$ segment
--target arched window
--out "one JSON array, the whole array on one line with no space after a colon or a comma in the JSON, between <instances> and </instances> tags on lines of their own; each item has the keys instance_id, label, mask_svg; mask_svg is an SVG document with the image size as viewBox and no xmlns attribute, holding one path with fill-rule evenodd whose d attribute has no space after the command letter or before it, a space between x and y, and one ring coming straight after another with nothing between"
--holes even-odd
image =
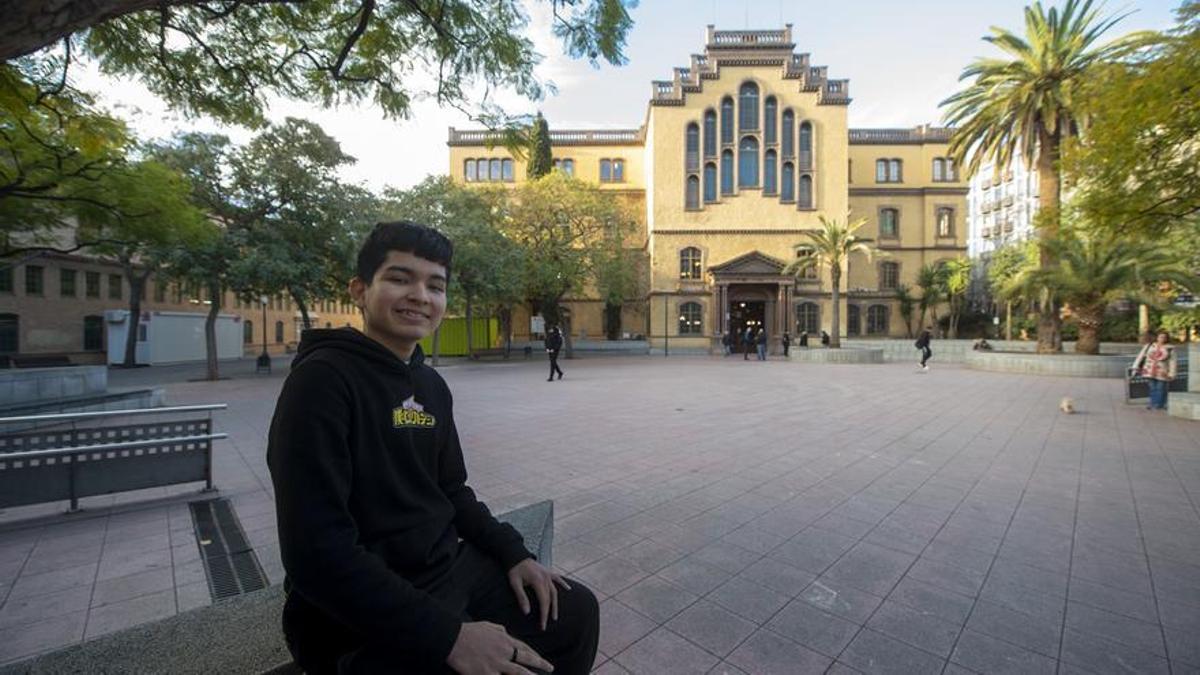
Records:
<instances>
[{"instance_id":1,"label":"arched window","mask_svg":"<svg viewBox=\"0 0 1200 675\"><path fill-rule=\"evenodd\" d=\"M739 163L738 174L740 187L758 187L758 140L752 136L745 136L739 144Z\"/></svg>"},{"instance_id":2,"label":"arched window","mask_svg":"<svg viewBox=\"0 0 1200 675\"><path fill-rule=\"evenodd\" d=\"M777 178L777 158L775 149L770 149L765 152L764 171L764 193L770 195L776 194L778 189Z\"/></svg>"},{"instance_id":3,"label":"arched window","mask_svg":"<svg viewBox=\"0 0 1200 675\"><path fill-rule=\"evenodd\" d=\"M703 313L701 304L696 302L686 302L679 306L679 314L678 333L681 335L702 335L702 315Z\"/></svg>"},{"instance_id":4,"label":"arched window","mask_svg":"<svg viewBox=\"0 0 1200 675\"><path fill-rule=\"evenodd\" d=\"M717 132L717 115L714 110L710 109L705 111L704 120L704 157L717 157L717 152L716 134Z\"/></svg>"},{"instance_id":5,"label":"arched window","mask_svg":"<svg viewBox=\"0 0 1200 675\"><path fill-rule=\"evenodd\" d=\"M945 175L945 161L941 158L934 158L932 164L932 181L939 182L946 180Z\"/></svg>"},{"instance_id":6,"label":"arched window","mask_svg":"<svg viewBox=\"0 0 1200 675\"><path fill-rule=\"evenodd\" d=\"M880 271L879 288L882 290L895 290L899 284L899 263L888 261L880 264L879 273Z\"/></svg>"},{"instance_id":7,"label":"arched window","mask_svg":"<svg viewBox=\"0 0 1200 675\"><path fill-rule=\"evenodd\" d=\"M939 207L936 211L936 224L938 237L954 237L954 209L950 207Z\"/></svg>"},{"instance_id":8,"label":"arched window","mask_svg":"<svg viewBox=\"0 0 1200 675\"><path fill-rule=\"evenodd\" d=\"M859 336L861 333L861 311L859 306L854 304L848 305L847 328L847 336Z\"/></svg>"},{"instance_id":9,"label":"arched window","mask_svg":"<svg viewBox=\"0 0 1200 675\"><path fill-rule=\"evenodd\" d=\"M888 331L889 308L885 305L872 305L868 308L867 319L867 335L886 335Z\"/></svg>"},{"instance_id":10,"label":"arched window","mask_svg":"<svg viewBox=\"0 0 1200 675\"><path fill-rule=\"evenodd\" d=\"M885 237L894 238L898 236L898 210L894 208L884 208L879 211L880 227L880 237Z\"/></svg>"},{"instance_id":11,"label":"arched window","mask_svg":"<svg viewBox=\"0 0 1200 675\"><path fill-rule=\"evenodd\" d=\"M243 340L244 344L251 344L254 339L254 331L253 322L249 320L245 320L243 323Z\"/></svg>"},{"instance_id":12,"label":"arched window","mask_svg":"<svg viewBox=\"0 0 1200 675\"><path fill-rule=\"evenodd\" d=\"M700 189L699 178L694 175L689 175L687 179L686 188L686 203L685 205L687 209L700 209Z\"/></svg>"},{"instance_id":13,"label":"arched window","mask_svg":"<svg viewBox=\"0 0 1200 675\"><path fill-rule=\"evenodd\" d=\"M802 170L811 170L813 165L812 138L812 124L806 121L800 125L799 140L799 168Z\"/></svg>"},{"instance_id":14,"label":"arched window","mask_svg":"<svg viewBox=\"0 0 1200 675\"><path fill-rule=\"evenodd\" d=\"M704 202L715 202L718 198L718 184L717 167L714 162L709 162L705 164L704 173Z\"/></svg>"},{"instance_id":15,"label":"arched window","mask_svg":"<svg viewBox=\"0 0 1200 675\"><path fill-rule=\"evenodd\" d=\"M813 191L812 178L809 174L800 175L799 184L799 196L797 202L799 208L808 209L813 208Z\"/></svg>"},{"instance_id":16,"label":"arched window","mask_svg":"<svg viewBox=\"0 0 1200 675\"><path fill-rule=\"evenodd\" d=\"M506 182L512 182L514 179L514 165L512 159L504 159L502 162L502 179Z\"/></svg>"},{"instance_id":17,"label":"arched window","mask_svg":"<svg viewBox=\"0 0 1200 675\"><path fill-rule=\"evenodd\" d=\"M721 191L723 195L733 194L734 190L734 163L733 152L729 150L722 151L721 164Z\"/></svg>"},{"instance_id":18,"label":"arched window","mask_svg":"<svg viewBox=\"0 0 1200 675\"><path fill-rule=\"evenodd\" d=\"M753 131L758 129L758 106L759 90L757 85L751 81L742 85L739 92L739 131Z\"/></svg>"},{"instance_id":19,"label":"arched window","mask_svg":"<svg viewBox=\"0 0 1200 675\"><path fill-rule=\"evenodd\" d=\"M15 353L19 351L19 315L15 314L0 314L0 353Z\"/></svg>"},{"instance_id":20,"label":"arched window","mask_svg":"<svg viewBox=\"0 0 1200 675\"><path fill-rule=\"evenodd\" d=\"M734 104L732 98L727 96L721 101L721 144L732 144L734 141Z\"/></svg>"},{"instance_id":21,"label":"arched window","mask_svg":"<svg viewBox=\"0 0 1200 675\"><path fill-rule=\"evenodd\" d=\"M792 162L784 162L782 167L781 178L781 200L787 202L791 202L795 200L795 174Z\"/></svg>"},{"instance_id":22,"label":"arched window","mask_svg":"<svg viewBox=\"0 0 1200 675\"><path fill-rule=\"evenodd\" d=\"M689 123L686 129L686 171L695 171L699 169L700 133L699 126L695 123Z\"/></svg>"},{"instance_id":23,"label":"arched window","mask_svg":"<svg viewBox=\"0 0 1200 675\"><path fill-rule=\"evenodd\" d=\"M686 279L697 280L702 278L701 256L701 252L698 248L692 247L688 247L681 250L679 255L680 263L680 279Z\"/></svg>"},{"instance_id":24,"label":"arched window","mask_svg":"<svg viewBox=\"0 0 1200 675\"><path fill-rule=\"evenodd\" d=\"M795 117L793 111L789 109L784 111L782 118L781 135L781 155L786 158L794 156L794 132L795 134L794 123Z\"/></svg>"},{"instance_id":25,"label":"arched window","mask_svg":"<svg viewBox=\"0 0 1200 675\"><path fill-rule=\"evenodd\" d=\"M805 332L812 334L818 334L820 331L820 308L816 303L810 302L804 302L796 305L796 324L795 329L797 334Z\"/></svg>"},{"instance_id":26,"label":"arched window","mask_svg":"<svg viewBox=\"0 0 1200 675\"><path fill-rule=\"evenodd\" d=\"M465 160L464 175L466 182L475 182L477 179L477 173L476 160L472 159Z\"/></svg>"},{"instance_id":27,"label":"arched window","mask_svg":"<svg viewBox=\"0 0 1200 675\"><path fill-rule=\"evenodd\" d=\"M96 315L88 315L83 317L83 349L86 351L99 351L103 350L103 344L104 320L102 316Z\"/></svg>"},{"instance_id":28,"label":"arched window","mask_svg":"<svg viewBox=\"0 0 1200 675\"><path fill-rule=\"evenodd\" d=\"M282 343L284 340L284 323L281 321L277 321L275 324L275 343Z\"/></svg>"},{"instance_id":29,"label":"arched window","mask_svg":"<svg viewBox=\"0 0 1200 675\"><path fill-rule=\"evenodd\" d=\"M777 103L775 97L770 96L766 98L764 105L764 144L769 145L777 143Z\"/></svg>"}]
</instances>

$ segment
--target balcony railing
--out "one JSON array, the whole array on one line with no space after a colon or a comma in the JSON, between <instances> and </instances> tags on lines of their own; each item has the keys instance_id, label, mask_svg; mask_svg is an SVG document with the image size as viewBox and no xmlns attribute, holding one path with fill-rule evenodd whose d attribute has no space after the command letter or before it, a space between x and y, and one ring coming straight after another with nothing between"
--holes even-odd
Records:
<instances>
[{"instance_id":1,"label":"balcony railing","mask_svg":"<svg viewBox=\"0 0 1200 675\"><path fill-rule=\"evenodd\" d=\"M602 129L584 130L552 130L550 134L551 145L628 144L643 141L642 129L616 129L606 130ZM504 138L501 133L488 130L459 130L451 128L449 134L449 145L478 145L501 142Z\"/></svg>"}]
</instances>

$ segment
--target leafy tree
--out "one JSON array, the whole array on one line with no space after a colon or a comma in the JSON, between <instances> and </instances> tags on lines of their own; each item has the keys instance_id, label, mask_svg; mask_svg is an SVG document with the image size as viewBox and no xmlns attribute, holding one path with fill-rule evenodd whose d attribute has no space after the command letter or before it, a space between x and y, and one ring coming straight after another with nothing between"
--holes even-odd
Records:
<instances>
[{"instance_id":1,"label":"leafy tree","mask_svg":"<svg viewBox=\"0 0 1200 675\"><path fill-rule=\"evenodd\" d=\"M621 315L625 303L629 298L637 296L642 291L641 281L644 271L639 263L638 252L626 247L622 237L610 234L595 248L593 265L595 286L604 302L604 329L607 339L614 340L619 339L621 334Z\"/></svg>"},{"instance_id":2,"label":"leafy tree","mask_svg":"<svg viewBox=\"0 0 1200 675\"><path fill-rule=\"evenodd\" d=\"M959 320L965 309L967 294L970 286L972 265L971 260L966 258L956 258L941 264L940 279L943 294L947 301L949 314L949 335L952 339L958 337L958 330Z\"/></svg>"},{"instance_id":3,"label":"leafy tree","mask_svg":"<svg viewBox=\"0 0 1200 675\"><path fill-rule=\"evenodd\" d=\"M895 290L895 296L899 304L899 311L901 316L905 323L906 333L907 338L913 338L913 328L912 324L913 314L917 301L913 296L909 286L905 284L899 284Z\"/></svg>"},{"instance_id":4,"label":"leafy tree","mask_svg":"<svg viewBox=\"0 0 1200 675\"><path fill-rule=\"evenodd\" d=\"M1178 10L1179 22L1175 29L1157 37L1141 60L1109 65L1096 71L1081 90L1080 106L1088 113L1087 133L1076 140L1064 155L1064 169L1077 180L1073 202L1090 221L1113 232L1133 232L1156 237L1175 227L1196 228L1200 213L1200 81L1200 2L1189 0Z\"/></svg>"},{"instance_id":5,"label":"leafy tree","mask_svg":"<svg viewBox=\"0 0 1200 675\"><path fill-rule=\"evenodd\" d=\"M806 241L796 244L793 248L799 253L805 253L785 268L785 274L799 275L811 268L827 267L830 271L832 302L832 332L830 342L830 348L840 348L840 285L843 269L852 253L863 253L869 261L876 251L870 245L871 239L858 237L855 233L867 222L863 217L846 223L836 219L827 219L822 214L819 218L821 226L819 230L803 232Z\"/></svg>"},{"instance_id":6,"label":"leafy tree","mask_svg":"<svg viewBox=\"0 0 1200 675\"><path fill-rule=\"evenodd\" d=\"M972 174L988 159L1003 170L1016 155L1039 171L1039 231L1046 242L1055 237L1059 228L1062 178L1059 159L1064 142L1078 133L1082 114L1078 100L1082 86L1104 63L1126 57L1149 38L1147 33L1137 33L1097 46L1098 38L1123 17L1101 18L1092 0L1066 0L1062 7L1045 11L1039 1L1025 8L1025 36L995 26L984 40L1006 52L1007 58L980 58L963 70L960 80L974 79L970 85L943 101L947 124L957 127L950 144L950 153L959 164L966 160ZM1038 331L1038 353L1061 352L1060 320L1058 308L1052 301L1041 308ZM1048 244L1041 248L1041 266L1048 268L1056 264Z\"/></svg>"},{"instance_id":7,"label":"leafy tree","mask_svg":"<svg viewBox=\"0 0 1200 675\"><path fill-rule=\"evenodd\" d=\"M926 325L925 320L927 314L931 314L933 325L938 325L937 307L943 300L943 286L941 266L936 264L925 264L918 271L916 284L921 290L921 295L918 301L920 312L919 326L922 328Z\"/></svg>"},{"instance_id":8,"label":"leafy tree","mask_svg":"<svg viewBox=\"0 0 1200 675\"><path fill-rule=\"evenodd\" d=\"M66 70L73 51L83 50L109 75L135 77L175 108L193 114L208 114L227 122L259 122L269 95L318 101L325 105L372 100L390 117L408 117L414 99L429 95L440 104L462 106L472 98L473 87L509 88L531 98L539 98L544 88L533 72L541 57L523 33L529 21L519 0L310 0L304 3L287 0L175 0L159 3L136 0L46 3L40 0L12 0L0 15L0 62L23 57L45 71ZM624 0L545 0L554 14L554 30L569 55L621 64L626 35L632 24ZM431 73L432 86L422 88L413 73ZM64 44L65 58L46 48Z\"/></svg>"},{"instance_id":9,"label":"leafy tree","mask_svg":"<svg viewBox=\"0 0 1200 675\"><path fill-rule=\"evenodd\" d=\"M1151 304L1160 304L1161 298L1148 290L1164 283L1170 283L1182 288L1197 288L1197 279L1178 252L1155 244L1126 237L1086 231L1081 228L1066 229L1056 238L1047 242L1061 263L1053 268L1028 266L1009 281L1002 291L1007 294L1054 296L1068 305L1076 319L1080 336L1075 348L1078 353L1095 354L1099 352L1099 336L1108 306L1116 300L1132 298Z\"/></svg>"},{"instance_id":10,"label":"leafy tree","mask_svg":"<svg viewBox=\"0 0 1200 675\"><path fill-rule=\"evenodd\" d=\"M527 178L532 179L540 178L551 172L553 168L553 162L550 135L547 123L541 112L538 112L530 131L530 138L529 143L530 149L527 167Z\"/></svg>"},{"instance_id":11,"label":"leafy tree","mask_svg":"<svg viewBox=\"0 0 1200 675\"><path fill-rule=\"evenodd\" d=\"M1001 247L991 254L987 267L988 292L992 297L1003 300L1006 304L1006 335L1011 335L1011 312L1014 304L1020 305L1026 299L1002 292L1018 274L1028 267L1036 267L1039 259L1037 243L1031 240L1026 240Z\"/></svg>"},{"instance_id":12,"label":"leafy tree","mask_svg":"<svg viewBox=\"0 0 1200 675\"><path fill-rule=\"evenodd\" d=\"M521 184L512 195L505 231L523 250L523 280L524 296L535 311L540 311L548 326L562 325L566 341L567 358L573 357L569 315L562 311L561 302L570 293L579 292L593 276L597 259L597 245L610 237L622 238L632 226L633 218L615 198L590 185L559 172L552 172L547 176Z\"/></svg>"}]
</instances>

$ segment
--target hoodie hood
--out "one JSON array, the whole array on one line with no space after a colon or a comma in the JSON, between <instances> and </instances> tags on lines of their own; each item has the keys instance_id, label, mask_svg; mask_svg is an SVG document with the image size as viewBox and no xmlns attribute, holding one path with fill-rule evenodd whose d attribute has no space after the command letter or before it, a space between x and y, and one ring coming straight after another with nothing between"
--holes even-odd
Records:
<instances>
[{"instance_id":1,"label":"hoodie hood","mask_svg":"<svg viewBox=\"0 0 1200 675\"><path fill-rule=\"evenodd\" d=\"M423 364L424 358L422 347L417 344L407 365L385 346L356 329L349 327L341 328L311 329L303 331L296 355L291 364L293 369L315 353L326 348L350 352L385 367L401 369L417 368Z\"/></svg>"}]
</instances>

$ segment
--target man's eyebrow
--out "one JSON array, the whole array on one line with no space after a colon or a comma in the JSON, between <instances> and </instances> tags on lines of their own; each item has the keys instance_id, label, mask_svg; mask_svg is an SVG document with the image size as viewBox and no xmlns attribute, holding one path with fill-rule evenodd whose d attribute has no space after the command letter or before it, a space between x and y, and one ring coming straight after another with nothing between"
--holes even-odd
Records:
<instances>
[{"instance_id":1,"label":"man's eyebrow","mask_svg":"<svg viewBox=\"0 0 1200 675\"><path fill-rule=\"evenodd\" d=\"M413 276L420 276L415 270L406 266L395 264L397 265L390 265L385 268L385 273L396 272L407 274ZM446 278L443 274L437 273L429 274L429 279L445 282Z\"/></svg>"}]
</instances>

